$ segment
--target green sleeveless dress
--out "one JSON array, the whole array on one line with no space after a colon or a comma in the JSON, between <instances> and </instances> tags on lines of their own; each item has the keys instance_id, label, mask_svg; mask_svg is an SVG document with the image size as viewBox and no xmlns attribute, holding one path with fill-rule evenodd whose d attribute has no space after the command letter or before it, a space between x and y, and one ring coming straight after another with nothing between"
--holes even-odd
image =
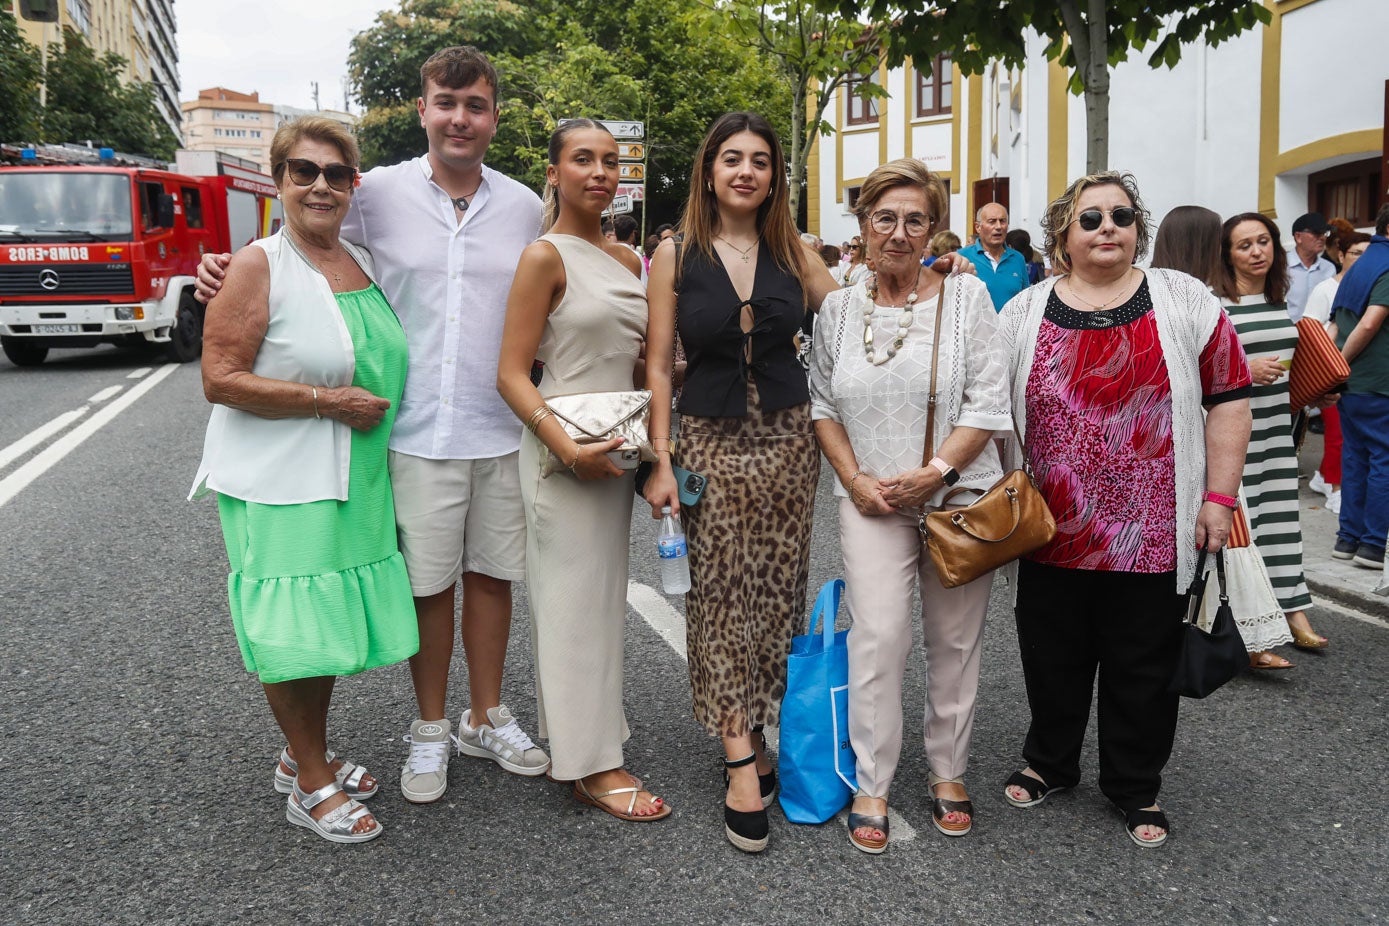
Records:
<instances>
[{"instance_id":1,"label":"green sleeveless dress","mask_svg":"<svg viewBox=\"0 0 1389 926\"><path fill-rule=\"evenodd\" d=\"M405 660L419 650L418 630L406 566L397 544L393 499L387 468L387 445L403 389L407 362L406 338L382 291L374 286L335 296L355 349L354 384L392 402L382 422L367 432L352 430L348 501L330 500L291 505L266 505L218 494L218 509L231 568L228 580L230 611L246 669L268 684L306 677L347 675Z\"/></svg>"}]
</instances>

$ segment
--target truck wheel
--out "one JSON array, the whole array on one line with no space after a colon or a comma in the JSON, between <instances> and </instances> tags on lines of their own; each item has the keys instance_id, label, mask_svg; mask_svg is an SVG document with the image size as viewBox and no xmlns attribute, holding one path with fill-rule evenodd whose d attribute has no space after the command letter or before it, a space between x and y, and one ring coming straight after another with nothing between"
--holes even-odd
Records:
<instances>
[{"instance_id":1,"label":"truck wheel","mask_svg":"<svg viewBox=\"0 0 1389 926\"><path fill-rule=\"evenodd\" d=\"M23 367L40 365L46 357L50 348L38 346L28 343L23 339L6 337L0 339L0 347L9 360L17 366Z\"/></svg>"},{"instance_id":2,"label":"truck wheel","mask_svg":"<svg viewBox=\"0 0 1389 926\"><path fill-rule=\"evenodd\" d=\"M196 302L190 294L185 293L180 300L174 326L170 331L170 341L167 347L168 358L174 362L185 363L198 359L202 350L202 316Z\"/></svg>"}]
</instances>

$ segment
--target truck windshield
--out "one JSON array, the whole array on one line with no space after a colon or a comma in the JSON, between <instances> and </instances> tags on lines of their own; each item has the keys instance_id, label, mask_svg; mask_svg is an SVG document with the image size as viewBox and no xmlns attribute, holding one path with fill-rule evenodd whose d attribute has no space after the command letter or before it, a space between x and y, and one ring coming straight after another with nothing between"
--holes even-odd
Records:
<instances>
[{"instance_id":1,"label":"truck windshield","mask_svg":"<svg viewBox=\"0 0 1389 926\"><path fill-rule=\"evenodd\" d=\"M61 240L67 237L89 241L129 239L133 231L131 209L130 179L124 175L89 173L56 170L52 172L0 171L0 238L14 240L21 237L37 240Z\"/></svg>"}]
</instances>

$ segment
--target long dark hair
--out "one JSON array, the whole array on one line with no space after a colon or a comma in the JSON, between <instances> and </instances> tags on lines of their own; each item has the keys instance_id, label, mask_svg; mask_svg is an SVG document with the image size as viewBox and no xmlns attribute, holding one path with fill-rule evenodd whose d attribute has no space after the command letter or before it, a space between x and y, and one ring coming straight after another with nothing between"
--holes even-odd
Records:
<instances>
[{"instance_id":1,"label":"long dark hair","mask_svg":"<svg viewBox=\"0 0 1389 926\"><path fill-rule=\"evenodd\" d=\"M568 120L550 135L547 152L549 165L558 165L565 146L565 139L575 131L583 129L597 129L610 133L607 127L592 119L580 117ZM559 215L560 203L556 188L547 181L545 187L543 199L544 208L541 231L546 232L553 226Z\"/></svg>"},{"instance_id":2,"label":"long dark hair","mask_svg":"<svg viewBox=\"0 0 1389 926\"><path fill-rule=\"evenodd\" d=\"M713 260L713 242L720 226L717 198L711 189L713 163L722 145L731 137L744 131L751 132L767 143L772 161L770 196L758 207L756 222L759 240L769 250L777 266L795 274L805 290L808 273L803 246L789 211L789 196L785 170L785 155L776 134L766 119L753 112L735 112L723 115L711 126L694 160L687 203L679 226L686 243L685 256L697 249Z\"/></svg>"},{"instance_id":3,"label":"long dark hair","mask_svg":"<svg viewBox=\"0 0 1389 926\"><path fill-rule=\"evenodd\" d=\"M1221 277L1222 227L1219 214L1205 207L1194 205L1182 205L1174 208L1166 215L1159 226L1154 244L1151 266L1155 268L1169 268L1186 273L1213 287Z\"/></svg>"},{"instance_id":4,"label":"long dark hair","mask_svg":"<svg viewBox=\"0 0 1389 926\"><path fill-rule=\"evenodd\" d=\"M1221 235L1221 274L1217 288L1221 296L1232 301L1241 298L1231 259L1231 240L1234 229L1244 221L1255 221L1261 223L1269 233L1273 253L1265 279L1263 293L1267 303L1276 304L1285 302L1289 286L1289 271L1287 253L1281 241L1281 233L1273 220L1259 212L1246 212L1231 217L1223 223Z\"/></svg>"}]
</instances>

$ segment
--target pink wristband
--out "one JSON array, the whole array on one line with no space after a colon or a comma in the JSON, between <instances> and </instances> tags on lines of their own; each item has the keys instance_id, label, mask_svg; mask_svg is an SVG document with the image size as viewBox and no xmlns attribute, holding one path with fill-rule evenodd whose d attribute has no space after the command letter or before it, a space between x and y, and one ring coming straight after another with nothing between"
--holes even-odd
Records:
<instances>
[{"instance_id":1,"label":"pink wristband","mask_svg":"<svg viewBox=\"0 0 1389 926\"><path fill-rule=\"evenodd\" d=\"M1240 506L1237 498L1213 492L1207 491L1203 497L1204 501L1212 502L1228 508L1234 510Z\"/></svg>"}]
</instances>

